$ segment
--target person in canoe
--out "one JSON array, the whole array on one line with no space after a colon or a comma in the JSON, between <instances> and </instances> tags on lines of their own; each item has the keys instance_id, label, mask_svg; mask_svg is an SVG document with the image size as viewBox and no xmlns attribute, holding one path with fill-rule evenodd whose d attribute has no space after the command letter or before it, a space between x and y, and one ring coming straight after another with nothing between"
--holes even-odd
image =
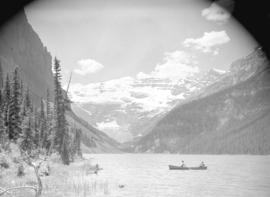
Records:
<instances>
[{"instance_id":1,"label":"person in canoe","mask_svg":"<svg viewBox=\"0 0 270 197\"><path fill-rule=\"evenodd\" d=\"M183 160L182 161L182 165L181 163L180 167L185 168L186 166Z\"/></svg>"},{"instance_id":2,"label":"person in canoe","mask_svg":"<svg viewBox=\"0 0 270 197\"><path fill-rule=\"evenodd\" d=\"M97 174L99 169L100 169L98 164L96 164L95 168L96 166L96 168L94 172L96 174Z\"/></svg>"},{"instance_id":3,"label":"person in canoe","mask_svg":"<svg viewBox=\"0 0 270 197\"><path fill-rule=\"evenodd\" d=\"M199 167L204 168L205 166L204 162L202 161L200 165L199 166Z\"/></svg>"}]
</instances>

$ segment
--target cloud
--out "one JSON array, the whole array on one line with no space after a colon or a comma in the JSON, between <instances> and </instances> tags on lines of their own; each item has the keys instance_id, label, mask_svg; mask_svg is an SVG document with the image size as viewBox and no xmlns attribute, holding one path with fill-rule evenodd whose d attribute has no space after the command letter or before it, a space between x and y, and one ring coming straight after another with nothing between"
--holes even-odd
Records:
<instances>
[{"instance_id":1,"label":"cloud","mask_svg":"<svg viewBox=\"0 0 270 197\"><path fill-rule=\"evenodd\" d=\"M186 52L182 51L175 51L173 52L166 52L164 55L163 62L162 64L158 64L152 72L148 74L142 73L143 72L138 73L137 77L138 79L153 78L157 78L174 80L178 80L184 78L185 78L199 72L199 68L195 66L198 62L195 59L195 57Z\"/></svg>"},{"instance_id":2,"label":"cloud","mask_svg":"<svg viewBox=\"0 0 270 197\"><path fill-rule=\"evenodd\" d=\"M223 8L217 4L216 3L212 3L209 8L206 8L202 10L201 15L206 18L206 20L217 22L218 22L222 23L227 21L230 17L231 16L230 13Z\"/></svg>"},{"instance_id":3,"label":"cloud","mask_svg":"<svg viewBox=\"0 0 270 197\"><path fill-rule=\"evenodd\" d=\"M198 63L193 55L183 51L165 52L162 63L156 65L153 71L149 73L144 73L142 72L138 73L136 77L124 77L97 83L83 84L78 83L70 85L69 91L73 102L84 103L103 104L107 103L119 106L119 109L133 109L137 111L150 112L154 114L158 111L163 111L169 107L171 102L184 98L182 94L173 94L170 88L180 82L179 80L187 79L192 76L198 73L200 69L196 66ZM137 106L134 108L130 107L132 106Z\"/></svg>"},{"instance_id":4,"label":"cloud","mask_svg":"<svg viewBox=\"0 0 270 197\"><path fill-rule=\"evenodd\" d=\"M74 72L80 75L86 75L91 73L95 73L99 71L105 67L100 63L92 59L81 59L83 60L79 60L77 63L79 66L79 68L74 69Z\"/></svg>"},{"instance_id":5,"label":"cloud","mask_svg":"<svg viewBox=\"0 0 270 197\"><path fill-rule=\"evenodd\" d=\"M125 103L122 99L125 98L129 98L130 94L128 89L131 89L131 85L133 84L134 79L130 77L122 77L124 78L120 78L103 82L84 84L78 83L70 84L70 88L69 90L71 95L71 99L76 102L82 103L86 103L88 102L98 104L104 103L108 103L122 105Z\"/></svg>"},{"instance_id":6,"label":"cloud","mask_svg":"<svg viewBox=\"0 0 270 197\"><path fill-rule=\"evenodd\" d=\"M136 105L136 111L144 112L149 111L147 112L158 110L166 109L169 105L169 103L177 99L183 99L183 95L175 95L172 93L170 88L166 89L165 85L173 86L172 82L170 81L167 83L166 79L153 79L153 81L148 78L145 79L121 78L120 79L116 79L98 83L84 84L77 83L75 84L71 84L69 90L71 98L74 102L81 103L104 104L115 105L119 107L119 109L131 109L130 106Z\"/></svg>"},{"instance_id":7,"label":"cloud","mask_svg":"<svg viewBox=\"0 0 270 197\"><path fill-rule=\"evenodd\" d=\"M193 39L195 38L187 38L183 43L184 46L187 47L191 47L204 52L205 53L212 53L215 55L217 55L219 53L219 49L216 47L218 46L229 42L230 40L230 39L226 32L223 29L223 31L216 32L218 31L205 32L203 36L199 38Z\"/></svg>"}]
</instances>

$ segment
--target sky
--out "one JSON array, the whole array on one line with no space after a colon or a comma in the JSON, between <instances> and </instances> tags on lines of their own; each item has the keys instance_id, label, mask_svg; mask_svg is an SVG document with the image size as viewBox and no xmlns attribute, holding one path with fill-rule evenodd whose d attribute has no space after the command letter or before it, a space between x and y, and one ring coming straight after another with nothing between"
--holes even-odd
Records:
<instances>
[{"instance_id":1,"label":"sky","mask_svg":"<svg viewBox=\"0 0 270 197\"><path fill-rule=\"evenodd\" d=\"M104 119L95 121L94 126L118 140L123 141L129 140L133 137L129 131L132 123L126 120L128 116L138 116L130 119L138 119L141 114L151 117L163 112L172 108L172 103L186 98L184 92L175 93L171 87L178 86L192 92L196 90L195 86L190 85L187 81L196 81L209 70L214 68L220 73L227 72L231 63L236 60L249 54L257 45L253 39L238 22L231 17L230 13L220 7L215 3L201 0L57 0L39 0L25 8L27 18L49 51L61 61L63 80L62 84L66 87L70 73L73 73L69 91L70 98L93 118L96 112L92 108L96 106L99 113L112 107L117 111L117 116L109 116L110 112L104 114ZM229 4L232 0L219 0ZM118 117L127 117L124 122Z\"/></svg>"},{"instance_id":2,"label":"sky","mask_svg":"<svg viewBox=\"0 0 270 197\"><path fill-rule=\"evenodd\" d=\"M185 76L191 73L204 72L213 67L223 70L227 70L231 62L250 53L257 44L240 24L231 17L229 13L223 10L215 4L201 0L75 0L39 0L25 8L28 20L52 55L60 59L63 72L63 84L66 84L70 73L73 72L72 84L86 86L90 84L129 77L136 78L146 77L177 78Z\"/></svg>"}]
</instances>

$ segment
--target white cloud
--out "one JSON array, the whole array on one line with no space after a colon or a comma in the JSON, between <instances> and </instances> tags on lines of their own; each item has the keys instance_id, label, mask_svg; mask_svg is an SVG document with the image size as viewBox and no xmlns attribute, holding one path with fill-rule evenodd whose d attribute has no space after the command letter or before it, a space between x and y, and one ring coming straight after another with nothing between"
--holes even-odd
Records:
<instances>
[{"instance_id":1,"label":"white cloud","mask_svg":"<svg viewBox=\"0 0 270 197\"><path fill-rule=\"evenodd\" d=\"M170 86L171 81L167 84L161 79L157 83L158 87L151 80L148 84L149 77L146 80L123 78L107 81L101 83L83 84L78 83L70 85L70 92L71 98L74 102L81 103L106 104L111 104L118 105L120 110L135 104L137 106L136 111L152 111L166 109L169 105L169 103L177 99L183 99L183 95L173 95L170 89L167 89L162 86L162 84Z\"/></svg>"},{"instance_id":2,"label":"white cloud","mask_svg":"<svg viewBox=\"0 0 270 197\"><path fill-rule=\"evenodd\" d=\"M218 46L229 42L230 40L230 39L226 32L223 29L223 31L216 32L218 31L205 32L203 36L199 38L187 38L183 43L184 46L187 47L191 47L202 51L206 53L211 53L215 55L216 55L219 53L219 49L216 47Z\"/></svg>"},{"instance_id":3,"label":"white cloud","mask_svg":"<svg viewBox=\"0 0 270 197\"><path fill-rule=\"evenodd\" d=\"M199 72L199 68L195 66L197 63L193 56L183 51L173 51L175 52L165 53L163 60L163 63L157 65L153 71L147 74L142 72L138 73L136 77L125 77L117 79L96 83L86 84L86 85L78 83L70 85L69 91L71 95L71 98L74 102L99 104L108 103L118 105L120 109L125 109L125 108L135 104L137 106L136 111L153 112L153 113L167 109L171 102L184 98L182 94L174 95L171 90L171 87L182 79L186 79Z\"/></svg>"},{"instance_id":4,"label":"white cloud","mask_svg":"<svg viewBox=\"0 0 270 197\"><path fill-rule=\"evenodd\" d=\"M186 52L182 51L175 51L173 52L169 52L165 53L165 57L163 58L163 62L162 64L158 64L155 68L150 74L146 74L141 72L137 75L137 78L141 79L148 78L158 78L174 80L178 80L182 78L185 78L199 72L199 68L195 66L197 63L194 56L193 56Z\"/></svg>"},{"instance_id":5,"label":"white cloud","mask_svg":"<svg viewBox=\"0 0 270 197\"><path fill-rule=\"evenodd\" d=\"M79 68L74 69L74 72L80 75L86 75L88 74L97 72L104 68L104 66L100 63L92 59L81 59L83 60L79 60L77 63L79 66Z\"/></svg>"},{"instance_id":6,"label":"white cloud","mask_svg":"<svg viewBox=\"0 0 270 197\"><path fill-rule=\"evenodd\" d=\"M125 77L117 79L116 79L103 82L86 84L77 83L73 84L70 84L70 88L69 90L71 95L71 99L76 102L82 103L86 103L89 102L98 104L101 103L113 103L121 105L125 104L124 103L123 98L129 98L130 94L129 91L131 88L131 84L133 84L134 79L130 77Z\"/></svg>"},{"instance_id":7,"label":"white cloud","mask_svg":"<svg viewBox=\"0 0 270 197\"><path fill-rule=\"evenodd\" d=\"M226 22L230 17L230 13L224 9L220 6L215 3L212 3L209 8L206 8L202 10L201 15L206 18L206 19L210 21L221 22Z\"/></svg>"}]
</instances>

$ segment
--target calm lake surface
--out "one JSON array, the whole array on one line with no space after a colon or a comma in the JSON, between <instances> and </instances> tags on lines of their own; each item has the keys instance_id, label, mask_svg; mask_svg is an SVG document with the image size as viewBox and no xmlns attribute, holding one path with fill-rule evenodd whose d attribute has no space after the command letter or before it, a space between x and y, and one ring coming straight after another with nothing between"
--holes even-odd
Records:
<instances>
[{"instance_id":1,"label":"calm lake surface","mask_svg":"<svg viewBox=\"0 0 270 197\"><path fill-rule=\"evenodd\" d=\"M97 174L89 176L89 179L106 185L106 192L96 192L95 196L130 197L178 197L182 196L187 197L254 197L270 197L270 156L233 155L185 155L163 154L92 154L85 157L91 158L93 164L97 163L104 169ZM169 164L179 165L183 159L187 166L197 166L203 160L208 167L208 170L202 171L195 171L191 170L185 171L172 171L167 168ZM119 185L125 185L121 189Z\"/></svg>"}]
</instances>

